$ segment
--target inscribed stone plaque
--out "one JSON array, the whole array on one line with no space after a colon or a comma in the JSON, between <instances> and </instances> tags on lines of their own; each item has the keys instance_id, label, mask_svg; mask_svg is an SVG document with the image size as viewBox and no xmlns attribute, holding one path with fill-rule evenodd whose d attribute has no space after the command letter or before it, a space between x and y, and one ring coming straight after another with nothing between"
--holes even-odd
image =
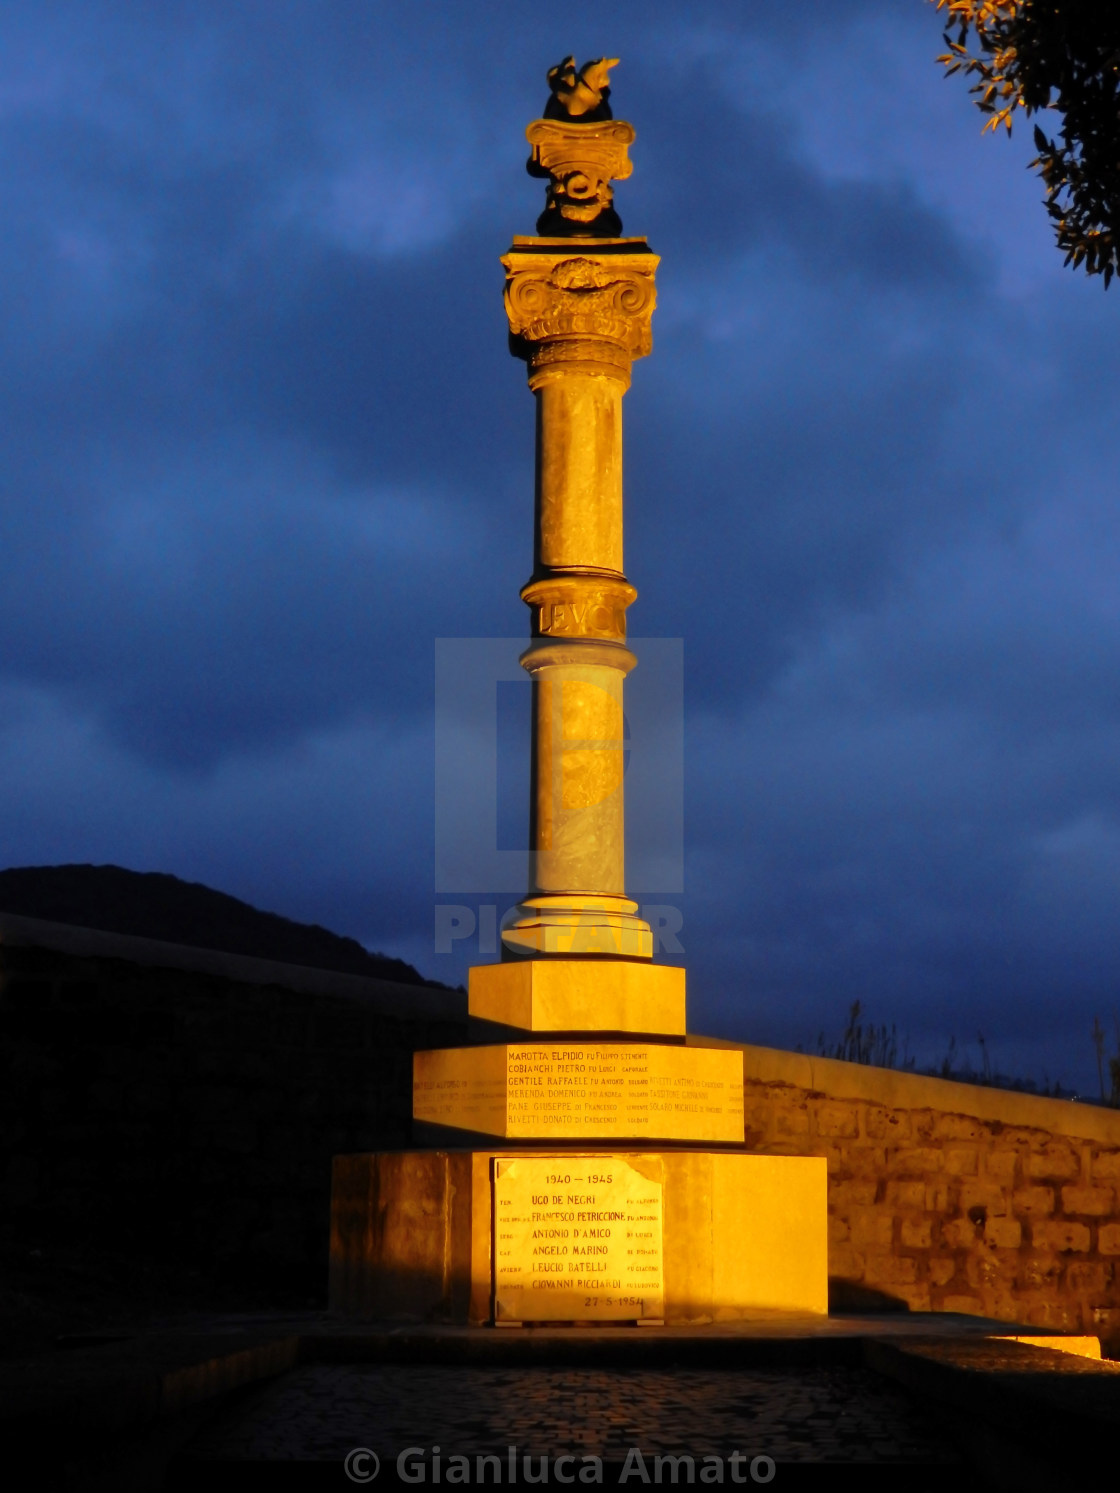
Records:
<instances>
[{"instance_id":1,"label":"inscribed stone plaque","mask_svg":"<svg viewBox=\"0 0 1120 1493\"><path fill-rule=\"evenodd\" d=\"M523 1139L634 1138L743 1143L743 1059L741 1051L648 1043L560 1043L509 1044L417 1052L414 1058L413 1115L417 1120L489 1135Z\"/></svg>"},{"instance_id":2,"label":"inscribed stone plaque","mask_svg":"<svg viewBox=\"0 0 1120 1493\"><path fill-rule=\"evenodd\" d=\"M663 1319L664 1311L662 1247L663 1163L658 1156L629 1158L598 1155L493 1159L494 1239L494 1321L620 1320Z\"/></svg>"}]
</instances>

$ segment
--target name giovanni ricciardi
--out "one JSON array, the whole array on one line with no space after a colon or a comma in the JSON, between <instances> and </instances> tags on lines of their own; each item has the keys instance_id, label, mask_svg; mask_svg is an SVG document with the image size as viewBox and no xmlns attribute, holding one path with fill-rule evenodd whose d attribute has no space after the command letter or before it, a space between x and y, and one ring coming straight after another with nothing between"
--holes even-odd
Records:
<instances>
[{"instance_id":1,"label":"name giovanni ricciardi","mask_svg":"<svg viewBox=\"0 0 1120 1493\"><path fill-rule=\"evenodd\" d=\"M402 1483L498 1484L511 1483L603 1484L605 1463L598 1456L566 1454L557 1456L520 1454L516 1446L509 1446L504 1457L494 1454L473 1456L442 1454L440 1447L405 1447L396 1458L396 1473ZM611 1483L656 1485L667 1484L767 1484L775 1478L776 1464L768 1455L750 1457L735 1450L725 1455L651 1454L631 1446L615 1479L613 1463L608 1466Z\"/></svg>"}]
</instances>

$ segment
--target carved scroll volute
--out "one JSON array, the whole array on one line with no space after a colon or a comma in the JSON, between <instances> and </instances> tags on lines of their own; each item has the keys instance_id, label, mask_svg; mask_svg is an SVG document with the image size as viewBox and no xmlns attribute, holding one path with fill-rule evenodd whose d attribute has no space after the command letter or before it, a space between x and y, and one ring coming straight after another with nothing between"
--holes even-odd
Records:
<instances>
[{"instance_id":1,"label":"carved scroll volute","mask_svg":"<svg viewBox=\"0 0 1120 1493\"><path fill-rule=\"evenodd\" d=\"M658 257L648 254L606 259L510 254L502 260L507 270L505 303L515 350L529 361L537 361L538 345L556 339L595 339L611 345L602 349L603 359L611 364L647 356L652 347L651 320L656 301L654 271Z\"/></svg>"},{"instance_id":2,"label":"carved scroll volute","mask_svg":"<svg viewBox=\"0 0 1120 1493\"><path fill-rule=\"evenodd\" d=\"M621 222L613 207L613 191L609 182L627 178L633 170L627 153L636 133L627 122L610 120L589 124L540 119L529 125L526 133L533 151L527 167L532 175L550 178L545 210L536 224L541 236L564 235L616 236L621 233Z\"/></svg>"}]
</instances>

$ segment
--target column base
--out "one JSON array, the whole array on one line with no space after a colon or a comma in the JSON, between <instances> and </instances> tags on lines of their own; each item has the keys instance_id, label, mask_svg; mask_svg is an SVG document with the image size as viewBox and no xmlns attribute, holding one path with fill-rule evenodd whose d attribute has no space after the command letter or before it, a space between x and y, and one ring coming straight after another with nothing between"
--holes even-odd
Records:
<instances>
[{"instance_id":1,"label":"column base","mask_svg":"<svg viewBox=\"0 0 1120 1493\"><path fill-rule=\"evenodd\" d=\"M532 957L542 955L609 956L620 958L652 959L653 939L651 927L636 915L638 904L623 896L587 896L571 894L541 894L527 898L516 907L502 930L503 950L514 957Z\"/></svg>"}]
</instances>

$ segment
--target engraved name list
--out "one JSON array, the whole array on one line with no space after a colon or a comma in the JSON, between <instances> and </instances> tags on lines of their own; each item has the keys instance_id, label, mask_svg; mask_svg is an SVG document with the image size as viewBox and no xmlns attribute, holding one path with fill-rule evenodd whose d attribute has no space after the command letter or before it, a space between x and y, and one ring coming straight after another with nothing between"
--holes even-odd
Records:
<instances>
[{"instance_id":1,"label":"engraved name list","mask_svg":"<svg viewBox=\"0 0 1120 1493\"><path fill-rule=\"evenodd\" d=\"M494 1230L494 1321L499 1322L576 1320L661 1320L664 1314L662 1248L663 1184L660 1157L569 1156L493 1159Z\"/></svg>"}]
</instances>

